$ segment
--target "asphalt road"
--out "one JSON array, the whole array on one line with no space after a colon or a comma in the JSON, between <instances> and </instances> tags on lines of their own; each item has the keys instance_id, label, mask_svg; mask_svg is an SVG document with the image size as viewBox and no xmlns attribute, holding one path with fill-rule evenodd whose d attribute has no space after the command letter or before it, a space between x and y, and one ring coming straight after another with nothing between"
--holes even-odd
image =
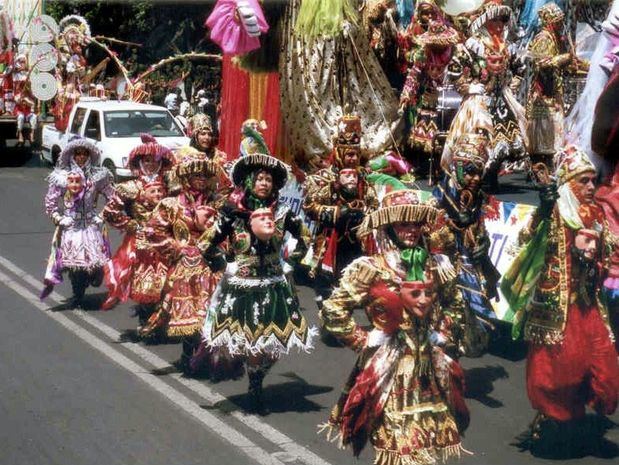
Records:
<instances>
[{"instance_id":1,"label":"asphalt road","mask_svg":"<svg viewBox=\"0 0 619 465\"><path fill-rule=\"evenodd\" d=\"M48 167L40 166L37 159L6 161L0 172L0 380L0 465L89 464L245 464L370 465L374 456L369 445L358 460L317 434L317 425L325 421L354 362L354 354L347 349L326 347L320 341L312 354L294 354L279 361L265 380L265 395L272 412L263 418L245 414L247 379L214 384L207 381L182 378L172 364L180 355L180 344L147 345L133 341L126 331L137 326L128 304L107 312L97 310L105 295L104 289L89 289L85 311L74 311L61 304L71 294L68 282L56 288L57 292L41 304L37 299L54 228L42 212ZM459 464L545 464L559 461L536 457L517 445L534 414L525 395L523 347L498 339L490 355L462 361L467 377L467 400L471 413L471 424L464 438L464 447L473 453L462 457ZM607 431L605 442L568 461L575 464L608 464L618 462L619 427ZM534 203L536 193L519 187L519 177L505 180L508 193L501 198ZM299 286L300 298L307 318L316 325L317 317L311 288ZM116 246L120 237L112 234ZM619 414L611 418L619 423Z\"/></svg>"}]
</instances>

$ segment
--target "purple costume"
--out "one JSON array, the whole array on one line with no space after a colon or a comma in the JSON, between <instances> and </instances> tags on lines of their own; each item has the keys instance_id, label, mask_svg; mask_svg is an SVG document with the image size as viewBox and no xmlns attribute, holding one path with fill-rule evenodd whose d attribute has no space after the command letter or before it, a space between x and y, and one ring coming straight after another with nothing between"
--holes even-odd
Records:
<instances>
[{"instance_id":1,"label":"purple costume","mask_svg":"<svg viewBox=\"0 0 619 465\"><path fill-rule=\"evenodd\" d=\"M106 168L98 167L99 151L94 145L83 139L78 139L69 143L61 154L57 166L48 178L49 186L45 199L45 212L52 220L56 227L44 280L45 287L40 298L45 298L53 290L53 286L62 282L62 271L69 271L75 297L80 300L88 284L99 285L102 277L102 269L110 257L110 247L101 217L96 212L97 201L101 193L107 200L113 192L112 175ZM82 168L74 161L75 150L85 149L90 156ZM72 192L68 187L69 178L75 179L76 175L81 176L82 188L77 192Z\"/></svg>"}]
</instances>

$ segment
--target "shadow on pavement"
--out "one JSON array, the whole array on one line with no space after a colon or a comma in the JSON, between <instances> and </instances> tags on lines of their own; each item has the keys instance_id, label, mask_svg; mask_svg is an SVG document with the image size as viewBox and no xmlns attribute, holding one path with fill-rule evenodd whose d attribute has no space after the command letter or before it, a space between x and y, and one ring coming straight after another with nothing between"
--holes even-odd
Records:
<instances>
[{"instance_id":1,"label":"shadow on pavement","mask_svg":"<svg viewBox=\"0 0 619 465\"><path fill-rule=\"evenodd\" d=\"M489 344L488 352L493 355L514 362L520 361L526 358L527 350L526 343L521 339L515 341L512 339L511 332L512 327L510 323L499 321L493 321L495 328Z\"/></svg>"},{"instance_id":2,"label":"shadow on pavement","mask_svg":"<svg viewBox=\"0 0 619 465\"><path fill-rule=\"evenodd\" d=\"M491 408L498 408L504 405L502 402L490 396L494 389L493 383L499 379L505 379L510 376L504 367L497 365L489 366L474 368L465 370L465 378L466 388L465 397L468 399L473 399L478 401L484 405Z\"/></svg>"},{"instance_id":3,"label":"shadow on pavement","mask_svg":"<svg viewBox=\"0 0 619 465\"><path fill-rule=\"evenodd\" d=\"M28 164L30 165L34 160L38 166L38 156L35 156L35 153L29 145L19 147L14 147L4 148L1 150L0 163L0 168L11 167L19 167Z\"/></svg>"},{"instance_id":4,"label":"shadow on pavement","mask_svg":"<svg viewBox=\"0 0 619 465\"><path fill-rule=\"evenodd\" d=\"M581 459L585 457L593 457L605 459L614 459L619 457L619 446L605 437L606 432L619 426L607 417L594 414L589 414L577 421L559 423L555 422L549 422L540 430L539 439L534 441L530 430L521 433L512 445L518 447L522 453L528 451L535 457L548 460L563 461L574 459Z\"/></svg>"},{"instance_id":5,"label":"shadow on pavement","mask_svg":"<svg viewBox=\"0 0 619 465\"><path fill-rule=\"evenodd\" d=\"M270 413L303 412L321 411L325 408L312 401L307 399L307 397L332 391L334 387L328 386L320 386L307 383L304 379L293 373L285 373L278 376L292 380L279 384L265 386L264 391L264 402ZM230 396L225 400L210 406L206 405L202 405L202 409L217 410L223 413L229 413L240 409L246 411L251 411L251 405L249 397L246 393Z\"/></svg>"}]
</instances>

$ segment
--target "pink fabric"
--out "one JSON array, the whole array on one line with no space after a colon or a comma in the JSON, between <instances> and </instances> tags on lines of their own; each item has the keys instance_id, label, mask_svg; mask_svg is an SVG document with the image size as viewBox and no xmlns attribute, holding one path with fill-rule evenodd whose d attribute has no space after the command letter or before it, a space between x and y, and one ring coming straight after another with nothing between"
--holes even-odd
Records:
<instances>
[{"instance_id":1,"label":"pink fabric","mask_svg":"<svg viewBox=\"0 0 619 465\"><path fill-rule=\"evenodd\" d=\"M213 10L207 19L205 25L210 31L210 36L211 40L220 46L225 54L231 54L235 55L247 53L260 47L259 37L252 37L247 33L238 17L236 12L237 4L237 0L219 0L216 4ZM266 33L269 28L261 8L257 0L243 0L254 10L258 23L258 27L262 34Z\"/></svg>"}]
</instances>

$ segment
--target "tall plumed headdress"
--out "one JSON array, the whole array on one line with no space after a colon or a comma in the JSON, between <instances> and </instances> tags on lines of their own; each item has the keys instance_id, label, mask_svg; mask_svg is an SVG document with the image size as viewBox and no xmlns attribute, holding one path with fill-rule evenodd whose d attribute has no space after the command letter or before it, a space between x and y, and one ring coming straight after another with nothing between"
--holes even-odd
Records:
<instances>
[{"instance_id":1,"label":"tall plumed headdress","mask_svg":"<svg viewBox=\"0 0 619 465\"><path fill-rule=\"evenodd\" d=\"M361 119L358 115L350 114L345 114L339 121L337 127L337 132L334 143L334 154L335 158L334 162L338 168L344 167L343 156L344 152L348 149L353 149L360 150L362 133Z\"/></svg>"},{"instance_id":2,"label":"tall plumed headdress","mask_svg":"<svg viewBox=\"0 0 619 465\"><path fill-rule=\"evenodd\" d=\"M549 25L560 22L565 18L565 14L557 4L552 2L546 4L539 8L538 13L541 25L544 26Z\"/></svg>"},{"instance_id":3,"label":"tall plumed headdress","mask_svg":"<svg viewBox=\"0 0 619 465\"><path fill-rule=\"evenodd\" d=\"M69 15L62 18L59 23L59 27L61 34L72 28L76 29L82 34L88 37L91 37L91 30L89 25L86 19L79 15Z\"/></svg>"},{"instance_id":4,"label":"tall plumed headdress","mask_svg":"<svg viewBox=\"0 0 619 465\"><path fill-rule=\"evenodd\" d=\"M463 134L457 139L453 149L452 150L452 167L459 163L464 164L473 164L482 172L488 160L488 153L487 151L488 139L483 135L475 133Z\"/></svg>"},{"instance_id":5,"label":"tall plumed headdress","mask_svg":"<svg viewBox=\"0 0 619 465\"><path fill-rule=\"evenodd\" d=\"M212 122L209 116L203 113L199 113L192 116L189 120L188 128L189 126L188 135L191 137L198 133L200 131L204 129L212 133L213 131L213 127Z\"/></svg>"},{"instance_id":6,"label":"tall plumed headdress","mask_svg":"<svg viewBox=\"0 0 619 465\"><path fill-rule=\"evenodd\" d=\"M556 170L555 174L559 185L563 185L575 177L586 172L596 172L596 168L592 163L586 153L575 145L571 145L558 152L555 156L555 160Z\"/></svg>"},{"instance_id":7,"label":"tall plumed headdress","mask_svg":"<svg viewBox=\"0 0 619 465\"><path fill-rule=\"evenodd\" d=\"M288 174L290 170L289 166L280 160L272 156L264 154L250 154L237 160L233 166L231 172L231 177L234 183L238 187L244 187L246 178L255 172L261 170L265 170L271 173L273 178L273 184L276 190L280 190L286 183L288 179Z\"/></svg>"},{"instance_id":8,"label":"tall plumed headdress","mask_svg":"<svg viewBox=\"0 0 619 465\"><path fill-rule=\"evenodd\" d=\"M128 162L127 164L128 168L135 172L140 172L140 160L145 156L149 155L154 157L156 161L160 161L164 170L169 169L172 164L172 151L168 148L158 143L152 135L144 133L140 135L142 143L136 147L130 152Z\"/></svg>"}]
</instances>

